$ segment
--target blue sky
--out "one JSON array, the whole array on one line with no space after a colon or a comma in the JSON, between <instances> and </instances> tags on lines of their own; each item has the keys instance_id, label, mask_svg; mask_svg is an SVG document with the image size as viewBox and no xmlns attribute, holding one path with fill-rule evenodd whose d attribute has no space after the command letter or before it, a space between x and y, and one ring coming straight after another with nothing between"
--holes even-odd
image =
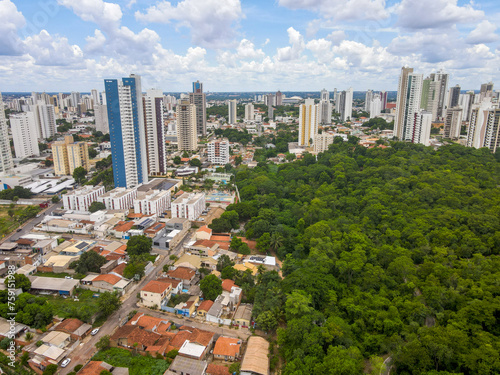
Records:
<instances>
[{"instance_id":1,"label":"blue sky","mask_svg":"<svg viewBox=\"0 0 500 375\"><path fill-rule=\"evenodd\" d=\"M450 85L460 84L463 89L478 89L481 83L498 80L500 76L500 35L499 31L500 5L497 0L458 1L454 0L185 0L178 1L144 0L0 0L0 91L88 91L93 88L103 90L103 79L120 77L135 73L143 76L143 89L153 87L168 91L189 91L193 80L203 81L205 91L303 91L352 87L356 90L395 90L400 69L405 64L425 75L441 69L451 74Z\"/></svg>"}]
</instances>

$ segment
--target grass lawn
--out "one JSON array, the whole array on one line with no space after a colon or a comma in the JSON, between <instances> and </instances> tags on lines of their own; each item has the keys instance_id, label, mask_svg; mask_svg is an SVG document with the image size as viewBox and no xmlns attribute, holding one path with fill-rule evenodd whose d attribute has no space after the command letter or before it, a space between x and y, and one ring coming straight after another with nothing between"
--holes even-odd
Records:
<instances>
[{"instance_id":1,"label":"grass lawn","mask_svg":"<svg viewBox=\"0 0 500 375\"><path fill-rule=\"evenodd\" d=\"M11 210L9 205L0 205L0 234L2 237L10 233L19 227L20 223L15 218L19 216L26 207L29 207L26 205L16 205L12 208L12 212L13 216L9 216L9 210Z\"/></svg>"},{"instance_id":2,"label":"grass lawn","mask_svg":"<svg viewBox=\"0 0 500 375\"><path fill-rule=\"evenodd\" d=\"M95 361L104 361L115 367L128 367L130 375L141 375L145 374L152 375L163 375L168 368L170 363L168 360L158 359L133 353L125 349L119 348L110 348L104 351L100 351L91 359Z\"/></svg>"},{"instance_id":3,"label":"grass lawn","mask_svg":"<svg viewBox=\"0 0 500 375\"><path fill-rule=\"evenodd\" d=\"M90 290L78 289L75 295L77 295L78 301L76 301L71 297L65 298L57 296L47 296L49 304L53 305L54 315L64 318L77 318L85 322L89 323L91 319L98 311L97 302L97 298L92 297L95 292Z\"/></svg>"}]
</instances>

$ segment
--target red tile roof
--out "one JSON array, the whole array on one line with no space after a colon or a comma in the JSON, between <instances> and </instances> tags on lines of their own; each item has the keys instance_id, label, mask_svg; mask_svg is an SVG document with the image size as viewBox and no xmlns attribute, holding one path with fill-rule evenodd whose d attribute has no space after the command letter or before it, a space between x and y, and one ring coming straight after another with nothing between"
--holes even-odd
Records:
<instances>
[{"instance_id":1,"label":"red tile roof","mask_svg":"<svg viewBox=\"0 0 500 375\"><path fill-rule=\"evenodd\" d=\"M170 283L172 284L172 288L176 289L175 288L182 282L179 280L177 280L166 277L160 277L162 278L158 278L157 281L165 282Z\"/></svg>"},{"instance_id":2,"label":"red tile roof","mask_svg":"<svg viewBox=\"0 0 500 375\"><path fill-rule=\"evenodd\" d=\"M228 356L234 357L239 355L241 345L241 341L239 339L220 336L217 340L213 350L213 355Z\"/></svg>"},{"instance_id":3,"label":"red tile roof","mask_svg":"<svg viewBox=\"0 0 500 375\"><path fill-rule=\"evenodd\" d=\"M101 372L106 369L100 365L104 362L102 361L91 361L77 373L80 375L100 375Z\"/></svg>"},{"instance_id":4,"label":"red tile roof","mask_svg":"<svg viewBox=\"0 0 500 375\"><path fill-rule=\"evenodd\" d=\"M115 231L122 232L126 232L130 230L133 227L135 223L133 221L127 222L121 221L119 222L118 222L114 229Z\"/></svg>"},{"instance_id":5,"label":"red tile roof","mask_svg":"<svg viewBox=\"0 0 500 375\"><path fill-rule=\"evenodd\" d=\"M228 367L222 365L218 365L213 363L209 363L206 370L206 375L231 375L231 374Z\"/></svg>"},{"instance_id":6,"label":"red tile roof","mask_svg":"<svg viewBox=\"0 0 500 375\"><path fill-rule=\"evenodd\" d=\"M84 324L81 320L74 318L64 319L55 329L59 331L72 332L76 331L78 328Z\"/></svg>"},{"instance_id":7,"label":"red tile roof","mask_svg":"<svg viewBox=\"0 0 500 375\"><path fill-rule=\"evenodd\" d=\"M228 279L224 279L222 282L222 289L226 291L231 292L231 288L234 286L237 287L233 280Z\"/></svg>"},{"instance_id":8,"label":"red tile roof","mask_svg":"<svg viewBox=\"0 0 500 375\"><path fill-rule=\"evenodd\" d=\"M108 283L112 285L114 285L120 281L121 279L121 278L115 275L109 274L103 274L98 276L92 280L92 282L103 281Z\"/></svg>"},{"instance_id":9,"label":"red tile roof","mask_svg":"<svg viewBox=\"0 0 500 375\"><path fill-rule=\"evenodd\" d=\"M208 312L208 311L212 306L214 302L210 300L204 300L199 306L197 310L200 311L204 311Z\"/></svg>"},{"instance_id":10,"label":"red tile roof","mask_svg":"<svg viewBox=\"0 0 500 375\"><path fill-rule=\"evenodd\" d=\"M172 285L170 283L154 280L152 280L141 289L141 291L155 293L160 294L171 288Z\"/></svg>"},{"instance_id":11,"label":"red tile roof","mask_svg":"<svg viewBox=\"0 0 500 375\"><path fill-rule=\"evenodd\" d=\"M210 233L210 234L212 233L212 229L208 228L209 227L205 225L201 227L198 230L198 231L203 232Z\"/></svg>"},{"instance_id":12,"label":"red tile roof","mask_svg":"<svg viewBox=\"0 0 500 375\"><path fill-rule=\"evenodd\" d=\"M178 267L174 270L171 270L167 272L168 276L173 278L185 280L191 280L195 275L195 271L191 270L190 268L184 267Z\"/></svg>"},{"instance_id":13,"label":"red tile roof","mask_svg":"<svg viewBox=\"0 0 500 375\"><path fill-rule=\"evenodd\" d=\"M122 276L123 276L123 274L124 270L127 265L127 263L123 262L113 269L110 271L118 274Z\"/></svg>"}]
</instances>

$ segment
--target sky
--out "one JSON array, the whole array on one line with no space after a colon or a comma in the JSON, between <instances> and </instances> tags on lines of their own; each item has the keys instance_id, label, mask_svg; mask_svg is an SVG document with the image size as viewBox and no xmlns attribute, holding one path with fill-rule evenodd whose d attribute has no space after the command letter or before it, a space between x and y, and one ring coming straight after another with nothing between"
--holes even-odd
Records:
<instances>
[{"instance_id":1,"label":"sky","mask_svg":"<svg viewBox=\"0 0 500 375\"><path fill-rule=\"evenodd\" d=\"M104 90L103 79L126 77L132 73L141 75L143 90L157 88L167 92L187 92L191 90L191 82L198 80L204 83L204 91L314 91L352 88L356 91L372 90L396 90L401 66L409 66L425 76L439 70L450 73L450 85L458 84L464 89L479 89L481 83L492 81L500 84L500 2L496 0L184 0L176 1L146 0L0 0L0 91L36 91L43 92Z\"/></svg>"}]
</instances>

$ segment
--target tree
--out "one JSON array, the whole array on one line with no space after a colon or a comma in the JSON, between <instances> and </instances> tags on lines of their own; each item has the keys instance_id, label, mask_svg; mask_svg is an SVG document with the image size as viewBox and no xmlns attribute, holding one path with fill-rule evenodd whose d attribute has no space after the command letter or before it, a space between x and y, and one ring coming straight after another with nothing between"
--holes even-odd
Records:
<instances>
[{"instance_id":1,"label":"tree","mask_svg":"<svg viewBox=\"0 0 500 375\"><path fill-rule=\"evenodd\" d=\"M60 200L59 196L57 195L53 195L51 199L51 202L55 204L59 202Z\"/></svg>"},{"instance_id":2,"label":"tree","mask_svg":"<svg viewBox=\"0 0 500 375\"><path fill-rule=\"evenodd\" d=\"M98 211L101 210L105 210L106 208L105 204L101 202L95 201L94 202L93 201L89 207L89 212L93 213Z\"/></svg>"},{"instance_id":3,"label":"tree","mask_svg":"<svg viewBox=\"0 0 500 375\"><path fill-rule=\"evenodd\" d=\"M200 288L203 293L205 299L212 300L212 301L216 299L218 295L222 294L222 281L215 275L212 274L207 276L202 280L200 282Z\"/></svg>"},{"instance_id":4,"label":"tree","mask_svg":"<svg viewBox=\"0 0 500 375\"><path fill-rule=\"evenodd\" d=\"M231 267L235 265L236 264L232 261L231 260L228 255L224 254L223 253L218 259L216 267L217 271L221 272L223 269L229 266Z\"/></svg>"},{"instance_id":5,"label":"tree","mask_svg":"<svg viewBox=\"0 0 500 375\"><path fill-rule=\"evenodd\" d=\"M89 156L92 160L94 158L98 155L98 151L93 148L89 148Z\"/></svg>"},{"instance_id":6,"label":"tree","mask_svg":"<svg viewBox=\"0 0 500 375\"><path fill-rule=\"evenodd\" d=\"M74 180L80 183L81 183L81 181L85 179L87 172L84 167L78 167L74 169L73 173L72 177L73 175Z\"/></svg>"},{"instance_id":7,"label":"tree","mask_svg":"<svg viewBox=\"0 0 500 375\"><path fill-rule=\"evenodd\" d=\"M177 165L179 165L181 162L181 157L179 156L175 156L173 160L173 162Z\"/></svg>"},{"instance_id":8,"label":"tree","mask_svg":"<svg viewBox=\"0 0 500 375\"><path fill-rule=\"evenodd\" d=\"M31 282L28 277L22 274L14 274L13 277L15 278L6 277L4 283L7 287L9 289L11 289L13 284L15 289L21 288L24 292L28 291L31 287Z\"/></svg>"},{"instance_id":9,"label":"tree","mask_svg":"<svg viewBox=\"0 0 500 375\"><path fill-rule=\"evenodd\" d=\"M149 254L152 248L152 239L144 235L134 236L127 242L127 252L129 256L132 255Z\"/></svg>"},{"instance_id":10,"label":"tree","mask_svg":"<svg viewBox=\"0 0 500 375\"><path fill-rule=\"evenodd\" d=\"M135 275L139 275L140 279L144 276L145 272L145 265L142 263L134 263L130 262L125 268L123 272L123 276L128 279L131 279L135 277Z\"/></svg>"},{"instance_id":11,"label":"tree","mask_svg":"<svg viewBox=\"0 0 500 375\"><path fill-rule=\"evenodd\" d=\"M104 337L103 335L95 345L97 349L101 350L105 350L109 348L110 346L110 337L109 335L105 335Z\"/></svg>"},{"instance_id":12,"label":"tree","mask_svg":"<svg viewBox=\"0 0 500 375\"><path fill-rule=\"evenodd\" d=\"M58 366L54 364L48 364L44 371L42 375L53 375L57 372Z\"/></svg>"},{"instance_id":13,"label":"tree","mask_svg":"<svg viewBox=\"0 0 500 375\"><path fill-rule=\"evenodd\" d=\"M15 214L15 211L12 209L8 209L8 216L12 218Z\"/></svg>"},{"instance_id":14,"label":"tree","mask_svg":"<svg viewBox=\"0 0 500 375\"><path fill-rule=\"evenodd\" d=\"M259 315L256 320L257 326L260 329L264 331L274 331L278 326L278 320L275 314L271 311L264 311L263 313L259 314Z\"/></svg>"},{"instance_id":15,"label":"tree","mask_svg":"<svg viewBox=\"0 0 500 375\"><path fill-rule=\"evenodd\" d=\"M257 241L257 250L258 248L260 252L265 253L269 250L270 246L270 242L271 236L268 232L265 232Z\"/></svg>"},{"instance_id":16,"label":"tree","mask_svg":"<svg viewBox=\"0 0 500 375\"><path fill-rule=\"evenodd\" d=\"M271 249L275 251L280 247L282 246L283 242L283 237L281 234L277 232L273 232L270 238L269 245Z\"/></svg>"},{"instance_id":17,"label":"tree","mask_svg":"<svg viewBox=\"0 0 500 375\"><path fill-rule=\"evenodd\" d=\"M237 362L233 363L229 366L229 372L232 374L240 375L240 371L241 363Z\"/></svg>"},{"instance_id":18,"label":"tree","mask_svg":"<svg viewBox=\"0 0 500 375\"><path fill-rule=\"evenodd\" d=\"M44 162L45 167L50 167L54 164L52 160L48 159L45 159Z\"/></svg>"},{"instance_id":19,"label":"tree","mask_svg":"<svg viewBox=\"0 0 500 375\"><path fill-rule=\"evenodd\" d=\"M190 166L197 167L201 167L202 164L200 160L196 158L194 158L189 161Z\"/></svg>"},{"instance_id":20,"label":"tree","mask_svg":"<svg viewBox=\"0 0 500 375\"><path fill-rule=\"evenodd\" d=\"M107 262L106 258L98 254L94 251L90 250L85 252L81 255L79 260L73 265L76 272L82 274L86 274L90 272L100 273L100 268Z\"/></svg>"},{"instance_id":21,"label":"tree","mask_svg":"<svg viewBox=\"0 0 500 375\"><path fill-rule=\"evenodd\" d=\"M99 298L97 300L97 305L101 316L107 317L110 315L121 306L121 302L119 294L116 292L111 293L109 292L105 292L100 294Z\"/></svg>"},{"instance_id":22,"label":"tree","mask_svg":"<svg viewBox=\"0 0 500 375\"><path fill-rule=\"evenodd\" d=\"M242 156L241 155L237 155L235 158L235 165L237 166L241 164L243 160Z\"/></svg>"}]
</instances>

